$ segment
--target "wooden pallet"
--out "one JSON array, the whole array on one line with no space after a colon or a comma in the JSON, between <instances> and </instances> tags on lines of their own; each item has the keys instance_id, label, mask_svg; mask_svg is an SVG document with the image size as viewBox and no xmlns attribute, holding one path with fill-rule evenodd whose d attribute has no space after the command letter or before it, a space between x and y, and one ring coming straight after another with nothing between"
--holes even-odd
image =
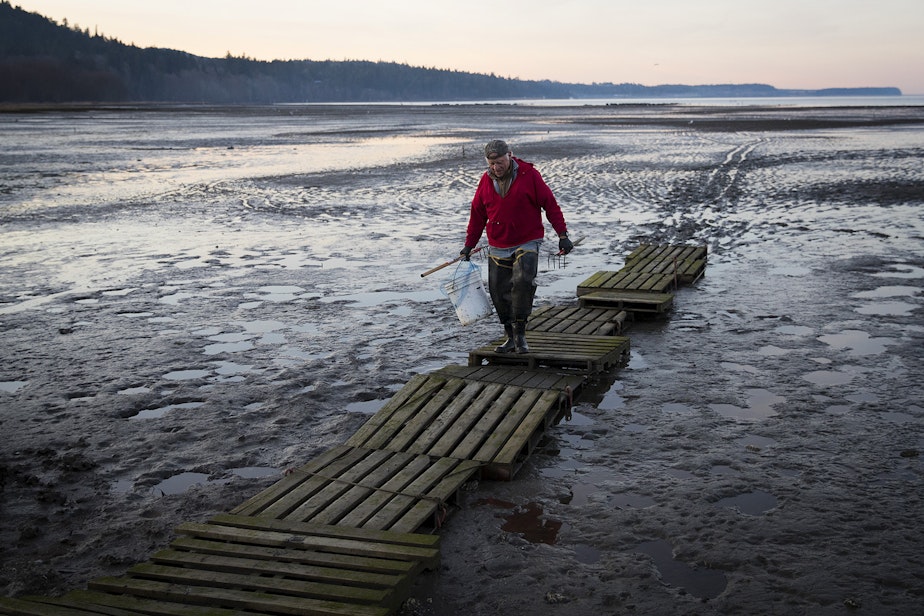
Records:
<instances>
[{"instance_id":1,"label":"wooden pallet","mask_svg":"<svg viewBox=\"0 0 924 616\"><path fill-rule=\"evenodd\" d=\"M629 314L620 308L602 307L588 307L580 306L547 306L535 309L530 317L527 330L586 335L618 335L622 333L624 324Z\"/></svg>"},{"instance_id":2,"label":"wooden pallet","mask_svg":"<svg viewBox=\"0 0 924 616\"><path fill-rule=\"evenodd\" d=\"M494 349L505 341L503 337L469 353L469 365L476 366L484 364L519 365L534 369L543 366L578 370L585 374L593 374L624 365L628 361L630 344L628 338L613 336L592 336L535 331L527 330L526 338L531 352L525 354L511 353L497 353Z\"/></svg>"},{"instance_id":3,"label":"wooden pallet","mask_svg":"<svg viewBox=\"0 0 924 616\"><path fill-rule=\"evenodd\" d=\"M670 293L654 293L618 290L597 290L599 291L587 292L579 297L580 306L587 308L597 308L606 307L634 314L639 313L653 315L660 315L669 311L673 305L674 295Z\"/></svg>"},{"instance_id":4,"label":"wooden pallet","mask_svg":"<svg viewBox=\"0 0 924 616\"><path fill-rule=\"evenodd\" d=\"M669 273L645 272L634 272L627 269L621 269L617 271L599 271L589 277L577 286L577 296L580 297L589 293L604 290L628 291L650 293L665 293L674 288L675 284L674 276Z\"/></svg>"},{"instance_id":5,"label":"wooden pallet","mask_svg":"<svg viewBox=\"0 0 924 616\"><path fill-rule=\"evenodd\" d=\"M0 599L0 614L86 616L90 614L122 615L137 614L184 616L227 616L249 614L295 614L379 616L394 613L409 595L413 578L425 569L435 569L439 564L439 536L378 531L222 514L205 523L186 523L177 528L180 535L168 549L158 552L146 563L138 564L121 577L106 577L90 581L87 590L73 591L59 598L31 597L20 599Z\"/></svg>"},{"instance_id":6,"label":"wooden pallet","mask_svg":"<svg viewBox=\"0 0 924 616\"><path fill-rule=\"evenodd\" d=\"M431 373L435 375L508 385L557 391L573 398L577 397L587 378L585 375L553 370L530 370L515 366L471 366L449 365Z\"/></svg>"},{"instance_id":7,"label":"wooden pallet","mask_svg":"<svg viewBox=\"0 0 924 616\"><path fill-rule=\"evenodd\" d=\"M441 459L415 452L374 449L347 444L332 448L302 467L293 470L283 479L232 510L234 514L321 524L335 524L346 527L401 532L431 531L441 525L465 482L478 472L480 463L458 459Z\"/></svg>"},{"instance_id":8,"label":"wooden pallet","mask_svg":"<svg viewBox=\"0 0 924 616\"><path fill-rule=\"evenodd\" d=\"M665 245L641 245L632 252L627 258L624 270L637 273L654 273L669 274L676 278L677 284L690 284L696 281L704 272L706 264L707 250L705 246Z\"/></svg>"},{"instance_id":9,"label":"wooden pallet","mask_svg":"<svg viewBox=\"0 0 924 616\"><path fill-rule=\"evenodd\" d=\"M509 481L538 443L543 433L571 409L568 397L559 391L539 389L499 383L489 383L431 374L416 376L357 431L346 443L351 446L388 451L399 451L437 457L474 461L480 464L482 476Z\"/></svg>"},{"instance_id":10,"label":"wooden pallet","mask_svg":"<svg viewBox=\"0 0 924 616\"><path fill-rule=\"evenodd\" d=\"M439 565L438 536L377 531L223 514L205 523L185 523L177 529L183 536L173 542L170 549L155 554L150 562L134 566L124 577L95 579L87 586L98 603L106 594L114 596L109 603L116 607L121 597L163 601L231 610L245 610L270 614L387 614L396 610L409 594L412 577L425 569L433 569Z\"/></svg>"}]
</instances>

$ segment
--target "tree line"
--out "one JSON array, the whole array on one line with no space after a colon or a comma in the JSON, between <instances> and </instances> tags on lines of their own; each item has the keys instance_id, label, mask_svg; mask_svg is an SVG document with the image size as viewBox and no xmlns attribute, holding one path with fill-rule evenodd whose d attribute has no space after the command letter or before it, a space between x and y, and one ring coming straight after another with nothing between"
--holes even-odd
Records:
<instances>
[{"instance_id":1,"label":"tree line","mask_svg":"<svg viewBox=\"0 0 924 616\"><path fill-rule=\"evenodd\" d=\"M224 104L259 104L313 102L373 102L462 101L542 98L606 98L676 96L776 96L790 93L762 84L687 86L682 85L644 86L637 84L570 84L552 81L531 81L443 69L417 67L391 62L310 60L260 61L245 57L207 58L169 49L137 47L66 23L59 24L39 14L28 12L3 0L0 4L0 101L10 103L116 102L171 102ZM897 88L856 88L837 92L849 94L901 95ZM824 94L822 90L799 94Z\"/></svg>"}]
</instances>

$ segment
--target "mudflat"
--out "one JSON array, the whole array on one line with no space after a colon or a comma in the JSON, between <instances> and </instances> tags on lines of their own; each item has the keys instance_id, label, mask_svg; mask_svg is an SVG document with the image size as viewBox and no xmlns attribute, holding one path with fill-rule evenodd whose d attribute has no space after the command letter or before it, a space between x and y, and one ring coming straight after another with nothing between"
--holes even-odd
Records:
<instances>
[{"instance_id":1,"label":"mudflat","mask_svg":"<svg viewBox=\"0 0 924 616\"><path fill-rule=\"evenodd\" d=\"M507 139L517 156L535 163L560 200L573 236L585 238L564 264L542 257L536 305L575 303L576 286L596 271L621 268L626 255L641 243L690 243L709 247L705 277L678 292L668 318L630 323L631 357L625 369L599 376L512 482L473 481L443 528L441 570L421 576L405 612L421 614L845 614L918 614L924 606L924 435L920 383L924 368L924 107L837 107L625 105L556 107L499 105L345 106L239 108L133 107L17 109L0 113L3 170L0 174L0 520L0 593L62 594L102 575L118 575L170 543L177 525L227 511L327 449L344 442L413 375L467 361L468 352L502 333L491 317L463 327L438 287L447 270L422 279L420 273L458 254L487 139Z\"/></svg>"}]
</instances>

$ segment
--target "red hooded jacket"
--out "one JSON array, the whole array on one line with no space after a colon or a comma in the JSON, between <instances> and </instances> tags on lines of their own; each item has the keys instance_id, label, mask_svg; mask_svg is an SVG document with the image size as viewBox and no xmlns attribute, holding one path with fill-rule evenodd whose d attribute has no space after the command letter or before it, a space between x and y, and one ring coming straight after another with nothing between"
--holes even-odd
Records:
<instances>
[{"instance_id":1,"label":"red hooded jacket","mask_svg":"<svg viewBox=\"0 0 924 616\"><path fill-rule=\"evenodd\" d=\"M489 173L485 172L480 181L471 205L470 219L468 224L465 245L473 247L477 245L485 228L489 245L499 248L509 248L544 238L545 231L542 219L543 209L546 217L558 235L566 234L567 230L563 214L551 190L531 163L514 158L517 165L516 175L506 195L502 198L495 190L493 180Z\"/></svg>"}]
</instances>

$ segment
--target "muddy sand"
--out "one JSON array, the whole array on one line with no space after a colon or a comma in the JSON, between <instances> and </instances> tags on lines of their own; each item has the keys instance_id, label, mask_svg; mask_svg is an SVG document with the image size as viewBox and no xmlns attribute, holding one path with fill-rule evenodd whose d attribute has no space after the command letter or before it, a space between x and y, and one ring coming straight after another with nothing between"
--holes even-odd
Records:
<instances>
[{"instance_id":1,"label":"muddy sand","mask_svg":"<svg viewBox=\"0 0 924 616\"><path fill-rule=\"evenodd\" d=\"M472 482L443 529L441 570L421 576L405 611L417 614L924 614L924 405L921 401L924 348L924 108L601 106L552 107L474 106L333 106L237 109L169 108L32 109L0 114L0 255L0 520L0 591L5 595L64 593L102 575L118 575L168 544L177 525L229 510L328 448L343 442L413 375L467 361L468 351L500 334L491 318L463 328L439 288L443 273L421 279L420 272L457 255L480 166L479 147L490 138L505 137L518 155L536 164L561 201L573 236L586 238L563 266L542 258L537 305L574 303L576 284L600 269L616 269L639 243L696 243L710 249L705 278L679 291L669 318L631 323L632 358L623 370L594 379L568 421L560 423L512 482Z\"/></svg>"}]
</instances>

